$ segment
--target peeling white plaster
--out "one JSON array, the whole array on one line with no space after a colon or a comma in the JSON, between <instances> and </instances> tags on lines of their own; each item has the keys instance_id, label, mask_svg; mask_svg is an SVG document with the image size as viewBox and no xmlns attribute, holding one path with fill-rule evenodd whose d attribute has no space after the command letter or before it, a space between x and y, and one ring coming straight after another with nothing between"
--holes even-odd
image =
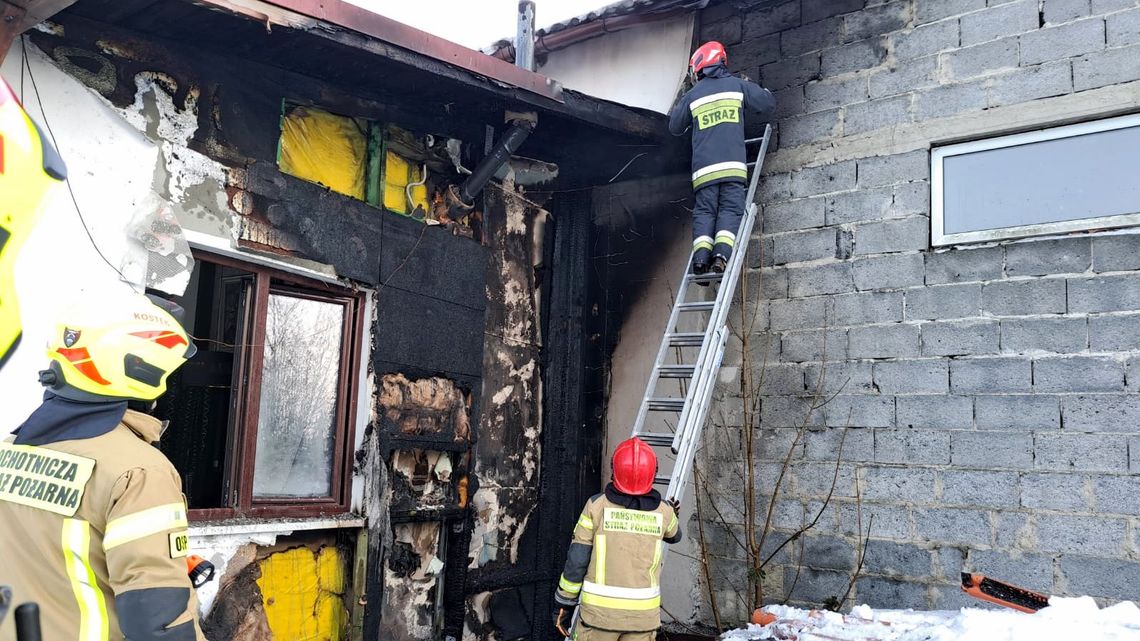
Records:
<instances>
[{"instance_id":1,"label":"peeling white plaster","mask_svg":"<svg viewBox=\"0 0 1140 641\"><path fill-rule=\"evenodd\" d=\"M247 545L268 546L275 544L279 536L287 536L293 532L289 530L263 533L248 533L208 536L197 535L191 528L191 551L211 562L215 566L216 572L214 579L196 591L199 602L199 615L204 618L211 610L224 577L231 572L240 572L240 567L229 567L231 561L242 547Z\"/></svg>"}]
</instances>

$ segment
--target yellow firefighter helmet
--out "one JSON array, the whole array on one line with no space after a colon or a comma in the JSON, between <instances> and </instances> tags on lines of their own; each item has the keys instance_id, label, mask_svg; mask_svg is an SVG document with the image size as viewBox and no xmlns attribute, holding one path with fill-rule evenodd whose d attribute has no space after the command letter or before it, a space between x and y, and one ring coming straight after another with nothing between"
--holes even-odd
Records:
<instances>
[{"instance_id":1,"label":"yellow firefighter helmet","mask_svg":"<svg viewBox=\"0 0 1140 641\"><path fill-rule=\"evenodd\" d=\"M16 299L14 272L16 254L34 225L48 190L66 178L66 170L61 158L48 140L26 113L5 81L0 78L0 368L18 344L21 334L20 317Z\"/></svg>"},{"instance_id":2,"label":"yellow firefighter helmet","mask_svg":"<svg viewBox=\"0 0 1140 641\"><path fill-rule=\"evenodd\" d=\"M158 297L131 293L71 309L60 318L48 347L50 369L41 373L41 382L63 397L81 401L116 400L152 400L165 393L167 377L197 352L193 342L176 317L182 313L182 307Z\"/></svg>"}]
</instances>

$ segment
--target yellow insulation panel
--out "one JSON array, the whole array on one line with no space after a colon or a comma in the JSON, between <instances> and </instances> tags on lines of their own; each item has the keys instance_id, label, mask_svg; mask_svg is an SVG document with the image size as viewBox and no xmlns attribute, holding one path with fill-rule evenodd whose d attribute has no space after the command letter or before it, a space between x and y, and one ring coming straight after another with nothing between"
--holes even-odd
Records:
<instances>
[{"instance_id":1,"label":"yellow insulation panel","mask_svg":"<svg viewBox=\"0 0 1140 641\"><path fill-rule=\"evenodd\" d=\"M424 211L428 211L427 191L426 184L414 185L411 189L411 193L413 205L410 210L407 194L407 186L412 183L417 183L423 181L422 167L417 165L393 152L388 151L385 156L383 204L386 209L399 213L410 214L416 206L422 207Z\"/></svg>"},{"instance_id":2,"label":"yellow insulation panel","mask_svg":"<svg viewBox=\"0 0 1140 641\"><path fill-rule=\"evenodd\" d=\"M367 132L354 119L329 113L315 108L297 106L289 109L284 116L280 143L279 166L282 171L300 178L321 184L337 192L359 199L365 198L365 173L367 162Z\"/></svg>"},{"instance_id":3,"label":"yellow insulation panel","mask_svg":"<svg viewBox=\"0 0 1140 641\"><path fill-rule=\"evenodd\" d=\"M260 562L261 577L256 581L262 593L267 620L274 639L282 641L338 641L346 637L347 611L344 603L345 583L344 563L337 548L325 547L316 552L306 547L300 547L271 555Z\"/></svg>"}]
</instances>

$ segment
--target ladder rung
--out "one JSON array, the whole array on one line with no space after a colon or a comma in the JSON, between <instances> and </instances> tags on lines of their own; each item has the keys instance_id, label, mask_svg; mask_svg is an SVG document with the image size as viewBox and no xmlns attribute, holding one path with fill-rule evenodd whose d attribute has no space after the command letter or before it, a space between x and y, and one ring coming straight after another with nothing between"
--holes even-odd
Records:
<instances>
[{"instance_id":1,"label":"ladder rung","mask_svg":"<svg viewBox=\"0 0 1140 641\"><path fill-rule=\"evenodd\" d=\"M654 411L668 411L679 412L683 409L684 403L684 398L660 397L648 398L648 409Z\"/></svg>"},{"instance_id":2,"label":"ladder rung","mask_svg":"<svg viewBox=\"0 0 1140 641\"><path fill-rule=\"evenodd\" d=\"M679 332L666 334L669 345L674 347L681 346L694 346L698 347L702 345L705 334L697 332Z\"/></svg>"},{"instance_id":3,"label":"ladder rung","mask_svg":"<svg viewBox=\"0 0 1140 641\"><path fill-rule=\"evenodd\" d=\"M760 142L764 140L764 136L760 136L760 137L751 138L745 140L745 144L752 144L758 142Z\"/></svg>"},{"instance_id":4,"label":"ladder rung","mask_svg":"<svg viewBox=\"0 0 1140 641\"><path fill-rule=\"evenodd\" d=\"M669 477L656 476L654 479L654 483L660 485L666 485L670 484L671 480Z\"/></svg>"},{"instance_id":5,"label":"ladder rung","mask_svg":"<svg viewBox=\"0 0 1140 641\"><path fill-rule=\"evenodd\" d=\"M715 301L698 301L696 302L689 302L680 304L678 307L680 311L692 311L696 312L703 311L712 311L715 305Z\"/></svg>"},{"instance_id":6,"label":"ladder rung","mask_svg":"<svg viewBox=\"0 0 1140 641\"><path fill-rule=\"evenodd\" d=\"M671 446L675 436L671 434L651 433L640 433L633 435L650 445L657 446Z\"/></svg>"},{"instance_id":7,"label":"ladder rung","mask_svg":"<svg viewBox=\"0 0 1140 641\"><path fill-rule=\"evenodd\" d=\"M695 365L662 365L659 370L659 377L664 378L690 378L694 375Z\"/></svg>"},{"instance_id":8,"label":"ladder rung","mask_svg":"<svg viewBox=\"0 0 1140 641\"><path fill-rule=\"evenodd\" d=\"M707 273L698 275L696 274L688 274L687 277L688 281L692 283L698 283L703 282L708 283L721 281L723 274L714 272L709 272Z\"/></svg>"}]
</instances>

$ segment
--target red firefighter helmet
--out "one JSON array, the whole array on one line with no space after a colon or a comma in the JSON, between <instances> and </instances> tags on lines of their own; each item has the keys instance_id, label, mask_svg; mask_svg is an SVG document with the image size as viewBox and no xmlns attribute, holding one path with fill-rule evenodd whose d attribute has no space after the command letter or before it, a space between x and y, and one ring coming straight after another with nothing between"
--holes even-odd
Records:
<instances>
[{"instance_id":1,"label":"red firefighter helmet","mask_svg":"<svg viewBox=\"0 0 1140 641\"><path fill-rule=\"evenodd\" d=\"M727 58L725 47L720 43L716 41L709 41L698 48L691 56L689 66L690 72L694 78L699 77L700 72L704 69L717 64L723 64L727 65Z\"/></svg>"},{"instance_id":2,"label":"red firefighter helmet","mask_svg":"<svg viewBox=\"0 0 1140 641\"><path fill-rule=\"evenodd\" d=\"M615 487L622 493L632 495L645 495L651 490L657 470L657 458L652 449L640 439L633 437L621 443L616 449L612 458L613 480Z\"/></svg>"}]
</instances>

